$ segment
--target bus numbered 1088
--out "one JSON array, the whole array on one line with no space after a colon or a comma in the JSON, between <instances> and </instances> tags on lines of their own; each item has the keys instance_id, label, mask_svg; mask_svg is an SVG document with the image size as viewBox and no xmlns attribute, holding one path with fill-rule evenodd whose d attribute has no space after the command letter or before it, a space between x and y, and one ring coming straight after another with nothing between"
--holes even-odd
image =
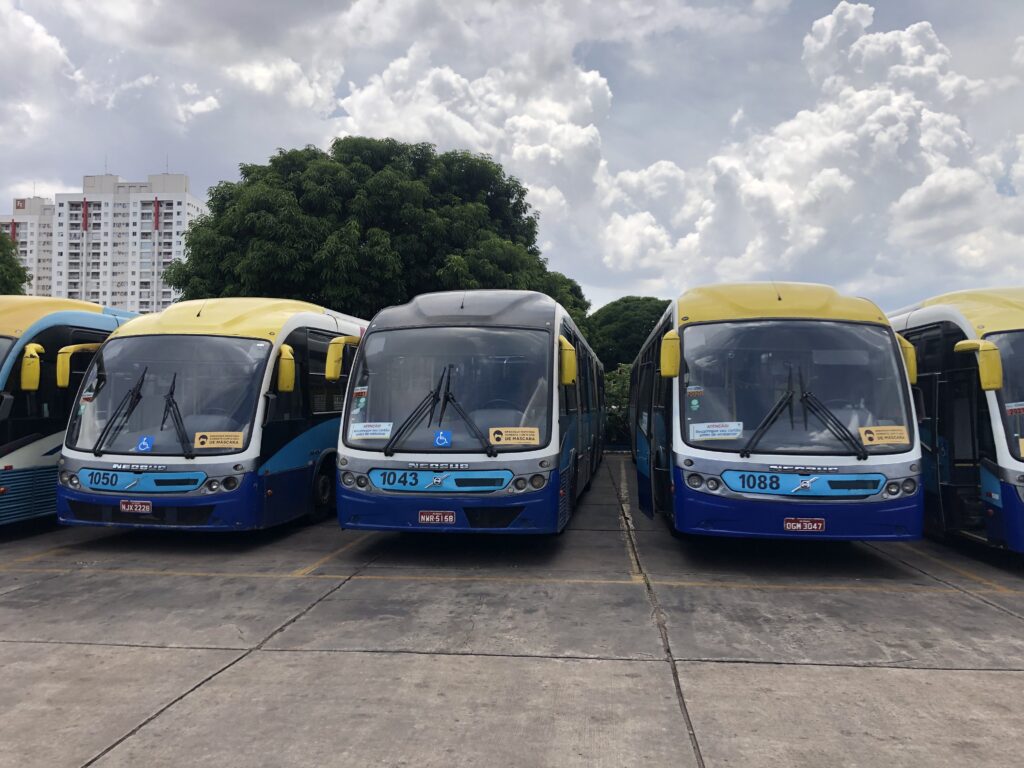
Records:
<instances>
[{"instance_id":1,"label":"bus numbered 1088","mask_svg":"<svg viewBox=\"0 0 1024 768\"><path fill-rule=\"evenodd\" d=\"M918 486L920 459L909 384L915 375L914 349L895 334L881 310L869 301L841 296L830 287L804 284L752 283L696 288L673 301L639 353L632 368L630 418L641 511L649 516L663 512L675 533L742 537L899 540L919 538L922 526L922 495Z\"/></svg>"},{"instance_id":2,"label":"bus numbered 1088","mask_svg":"<svg viewBox=\"0 0 1024 768\"><path fill-rule=\"evenodd\" d=\"M384 309L374 319L356 354L338 446L338 515L344 528L414 531L483 531L501 533L561 532L601 462L604 398L603 368L564 308L545 295L526 291L475 290L421 295L405 305Z\"/></svg>"},{"instance_id":3,"label":"bus numbered 1088","mask_svg":"<svg viewBox=\"0 0 1024 768\"><path fill-rule=\"evenodd\" d=\"M79 390L59 467L58 516L66 524L213 530L263 529L298 517L323 518L334 511L334 451L348 367L366 322L302 302L272 299L227 298L177 303L159 314L140 317L115 332L99 350ZM337 370L326 376L331 343L342 348Z\"/></svg>"},{"instance_id":4,"label":"bus numbered 1088","mask_svg":"<svg viewBox=\"0 0 1024 768\"><path fill-rule=\"evenodd\" d=\"M56 469L61 443L75 396L66 386L77 387L95 351L111 332L134 315L83 301L24 296L2 296L0 300L0 524L55 514L56 508Z\"/></svg>"}]
</instances>

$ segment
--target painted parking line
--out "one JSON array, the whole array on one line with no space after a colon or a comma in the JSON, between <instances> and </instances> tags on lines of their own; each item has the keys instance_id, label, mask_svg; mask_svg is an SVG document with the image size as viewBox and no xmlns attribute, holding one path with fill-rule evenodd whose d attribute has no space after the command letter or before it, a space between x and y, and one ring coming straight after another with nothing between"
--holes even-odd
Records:
<instances>
[{"instance_id":1,"label":"painted parking line","mask_svg":"<svg viewBox=\"0 0 1024 768\"><path fill-rule=\"evenodd\" d=\"M36 553L11 560L0 562L0 571L4 571L18 565L44 559L67 549L68 545L60 545Z\"/></svg>"},{"instance_id":2,"label":"painted parking line","mask_svg":"<svg viewBox=\"0 0 1024 768\"><path fill-rule=\"evenodd\" d=\"M881 593L897 594L934 593L956 593L961 591L952 587L910 586L858 584L816 583L759 583L686 580L674 580L651 578L652 585L676 588L743 590L757 591L766 590L803 592L810 591L826 591Z\"/></svg>"},{"instance_id":3,"label":"painted parking line","mask_svg":"<svg viewBox=\"0 0 1024 768\"><path fill-rule=\"evenodd\" d=\"M936 563L949 570L970 580L988 587L991 591L999 593L1015 593L1019 591L1007 587L966 568L955 565L943 558L931 554L913 545L903 544L901 548L908 549L926 559Z\"/></svg>"},{"instance_id":4,"label":"painted parking line","mask_svg":"<svg viewBox=\"0 0 1024 768\"><path fill-rule=\"evenodd\" d=\"M305 567L297 569L288 575L296 577L300 577L309 575L341 554L375 534L368 532L360 535L346 544L311 564Z\"/></svg>"}]
</instances>

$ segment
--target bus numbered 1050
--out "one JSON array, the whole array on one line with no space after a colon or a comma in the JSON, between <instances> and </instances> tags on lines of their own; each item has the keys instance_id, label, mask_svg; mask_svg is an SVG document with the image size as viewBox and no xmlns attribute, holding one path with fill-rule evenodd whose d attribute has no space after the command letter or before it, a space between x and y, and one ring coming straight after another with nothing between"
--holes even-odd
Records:
<instances>
[{"instance_id":1,"label":"bus numbered 1050","mask_svg":"<svg viewBox=\"0 0 1024 768\"><path fill-rule=\"evenodd\" d=\"M922 495L918 486L921 460L909 383L915 376L914 349L894 333L882 311L868 300L845 297L825 285L752 283L696 288L673 301L640 352L632 367L630 418L641 511L649 516L663 512L675 533L742 537L897 540L919 538L922 527Z\"/></svg>"},{"instance_id":2,"label":"bus numbered 1050","mask_svg":"<svg viewBox=\"0 0 1024 768\"><path fill-rule=\"evenodd\" d=\"M421 295L405 305L384 309L374 319L356 354L338 445L338 516L344 528L413 531L482 531L498 533L556 533L564 529L582 492L587 488L601 461L604 399L603 368L564 308L544 294L524 291L475 290Z\"/></svg>"},{"instance_id":3,"label":"bus numbered 1050","mask_svg":"<svg viewBox=\"0 0 1024 768\"><path fill-rule=\"evenodd\" d=\"M334 511L334 449L351 353L338 359L339 369L326 376L330 343L341 338L349 350L357 344L366 322L304 302L251 298L229 298L177 303L159 314L138 317L113 333L96 354L78 393L59 466L58 517L65 524L215 530L263 529L298 517L323 518Z\"/></svg>"}]
</instances>

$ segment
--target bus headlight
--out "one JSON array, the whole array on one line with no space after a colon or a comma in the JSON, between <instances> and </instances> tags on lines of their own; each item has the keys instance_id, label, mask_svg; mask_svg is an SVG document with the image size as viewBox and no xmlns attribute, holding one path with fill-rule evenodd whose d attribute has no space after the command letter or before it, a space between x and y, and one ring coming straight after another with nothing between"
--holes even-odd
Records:
<instances>
[{"instance_id":1,"label":"bus headlight","mask_svg":"<svg viewBox=\"0 0 1024 768\"><path fill-rule=\"evenodd\" d=\"M71 473L68 478L67 483L69 487L76 489L80 488L81 484L78 477L75 473Z\"/></svg>"},{"instance_id":2,"label":"bus headlight","mask_svg":"<svg viewBox=\"0 0 1024 768\"><path fill-rule=\"evenodd\" d=\"M355 476L351 471L347 471L341 474L341 480L342 484L348 487L352 486L355 482Z\"/></svg>"},{"instance_id":3,"label":"bus headlight","mask_svg":"<svg viewBox=\"0 0 1024 768\"><path fill-rule=\"evenodd\" d=\"M899 482L891 481L886 484L885 491L887 495L894 496L899 495L901 490L901 486Z\"/></svg>"},{"instance_id":4,"label":"bus headlight","mask_svg":"<svg viewBox=\"0 0 1024 768\"><path fill-rule=\"evenodd\" d=\"M238 478L234 476L228 476L223 479L222 484L222 488L226 491L231 491L235 489L239 486L240 482Z\"/></svg>"},{"instance_id":5,"label":"bus headlight","mask_svg":"<svg viewBox=\"0 0 1024 768\"><path fill-rule=\"evenodd\" d=\"M701 488L704 482L703 478L701 475L693 473L687 476L686 481L687 485L693 489L697 489Z\"/></svg>"},{"instance_id":6,"label":"bus headlight","mask_svg":"<svg viewBox=\"0 0 1024 768\"><path fill-rule=\"evenodd\" d=\"M529 484L534 489L542 489L546 482L546 476L539 474L535 474L530 477Z\"/></svg>"},{"instance_id":7,"label":"bus headlight","mask_svg":"<svg viewBox=\"0 0 1024 768\"><path fill-rule=\"evenodd\" d=\"M913 478L908 478L902 481L902 489L905 494L910 495L916 492L917 488L917 483Z\"/></svg>"},{"instance_id":8,"label":"bus headlight","mask_svg":"<svg viewBox=\"0 0 1024 768\"><path fill-rule=\"evenodd\" d=\"M708 478L705 483L707 490L714 492L718 490L720 486L720 481L715 478Z\"/></svg>"},{"instance_id":9,"label":"bus headlight","mask_svg":"<svg viewBox=\"0 0 1024 768\"><path fill-rule=\"evenodd\" d=\"M369 479L364 475L358 475L356 478L356 484L359 488L364 489L369 486Z\"/></svg>"},{"instance_id":10,"label":"bus headlight","mask_svg":"<svg viewBox=\"0 0 1024 768\"><path fill-rule=\"evenodd\" d=\"M526 489L528 484L527 478L523 477L517 477L513 482L513 487L518 491L522 491Z\"/></svg>"},{"instance_id":11,"label":"bus headlight","mask_svg":"<svg viewBox=\"0 0 1024 768\"><path fill-rule=\"evenodd\" d=\"M221 484L220 480L214 479L210 479L205 486L209 492L214 493L220 490Z\"/></svg>"},{"instance_id":12,"label":"bus headlight","mask_svg":"<svg viewBox=\"0 0 1024 768\"><path fill-rule=\"evenodd\" d=\"M66 486L68 485L69 478L71 473L67 471L61 471L58 476L60 484Z\"/></svg>"}]
</instances>

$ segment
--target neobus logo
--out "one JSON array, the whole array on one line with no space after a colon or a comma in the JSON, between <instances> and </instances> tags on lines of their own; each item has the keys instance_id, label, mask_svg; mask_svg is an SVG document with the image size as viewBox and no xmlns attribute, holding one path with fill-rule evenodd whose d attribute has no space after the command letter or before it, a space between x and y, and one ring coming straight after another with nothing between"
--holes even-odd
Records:
<instances>
[{"instance_id":1,"label":"neobus logo","mask_svg":"<svg viewBox=\"0 0 1024 768\"><path fill-rule=\"evenodd\" d=\"M808 473L834 473L839 471L839 467L819 466L806 466L794 465L790 466L782 465L770 465L769 470L775 472L797 473L801 474Z\"/></svg>"},{"instance_id":2,"label":"neobus logo","mask_svg":"<svg viewBox=\"0 0 1024 768\"><path fill-rule=\"evenodd\" d=\"M425 470L436 470L440 471L447 470L451 470L470 469L470 463L432 463L408 462L408 469Z\"/></svg>"},{"instance_id":3,"label":"neobus logo","mask_svg":"<svg viewBox=\"0 0 1024 768\"><path fill-rule=\"evenodd\" d=\"M115 463L111 465L111 469L123 471L162 471L167 469L167 465L149 465L122 463Z\"/></svg>"}]
</instances>

